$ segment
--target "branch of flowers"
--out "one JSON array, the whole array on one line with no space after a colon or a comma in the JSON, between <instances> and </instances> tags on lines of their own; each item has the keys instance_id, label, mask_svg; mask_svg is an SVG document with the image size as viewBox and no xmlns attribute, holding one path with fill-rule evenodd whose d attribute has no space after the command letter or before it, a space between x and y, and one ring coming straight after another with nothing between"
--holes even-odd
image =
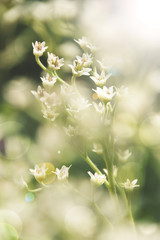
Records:
<instances>
[{"instance_id":1,"label":"branch of flowers","mask_svg":"<svg viewBox=\"0 0 160 240\"><path fill-rule=\"evenodd\" d=\"M76 77L74 74L71 79L71 83L77 94L81 97L81 95L76 86L76 81L75 83Z\"/></svg>"},{"instance_id":2,"label":"branch of flowers","mask_svg":"<svg viewBox=\"0 0 160 240\"><path fill-rule=\"evenodd\" d=\"M131 201L131 194L129 191L127 195L126 193L127 196L126 196L128 204L128 212L130 220L132 224L134 231L135 229L135 224L132 212Z\"/></svg>"}]
</instances>

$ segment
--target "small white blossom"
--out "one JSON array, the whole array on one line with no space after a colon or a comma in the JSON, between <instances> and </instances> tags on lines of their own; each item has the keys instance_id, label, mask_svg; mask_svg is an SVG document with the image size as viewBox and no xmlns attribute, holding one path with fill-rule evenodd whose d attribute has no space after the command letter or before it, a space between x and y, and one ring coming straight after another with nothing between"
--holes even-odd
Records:
<instances>
[{"instance_id":1,"label":"small white blossom","mask_svg":"<svg viewBox=\"0 0 160 240\"><path fill-rule=\"evenodd\" d=\"M37 100L44 101L44 100L46 97L47 93L44 88L41 88L41 86L38 86L37 91L32 90L31 92Z\"/></svg>"},{"instance_id":2,"label":"small white blossom","mask_svg":"<svg viewBox=\"0 0 160 240\"><path fill-rule=\"evenodd\" d=\"M54 120L58 117L56 116L59 116L59 113L56 112L55 109L51 108L44 108L40 111L43 113L43 117L48 120L53 121L51 122L56 121Z\"/></svg>"},{"instance_id":3,"label":"small white blossom","mask_svg":"<svg viewBox=\"0 0 160 240\"><path fill-rule=\"evenodd\" d=\"M92 63L92 59L93 59L91 55L92 54L89 54L83 53L82 57L78 56L76 56L77 61L79 65L85 67L89 67Z\"/></svg>"},{"instance_id":4,"label":"small white blossom","mask_svg":"<svg viewBox=\"0 0 160 240\"><path fill-rule=\"evenodd\" d=\"M88 103L88 100L87 100L82 97L75 97L71 99L70 98L70 103L69 103L67 108L66 109L67 111L72 112L79 112L83 110L84 110L90 106L92 105Z\"/></svg>"},{"instance_id":5,"label":"small white blossom","mask_svg":"<svg viewBox=\"0 0 160 240\"><path fill-rule=\"evenodd\" d=\"M129 157L130 157L132 153L127 149L128 150L121 151L123 150L119 150L117 153L118 159L121 161L127 161Z\"/></svg>"},{"instance_id":6,"label":"small white blossom","mask_svg":"<svg viewBox=\"0 0 160 240\"><path fill-rule=\"evenodd\" d=\"M82 38L77 40L75 39L73 40L77 43L78 43L83 50L86 48L89 43L88 39L86 37L82 37Z\"/></svg>"},{"instance_id":7,"label":"small white blossom","mask_svg":"<svg viewBox=\"0 0 160 240\"><path fill-rule=\"evenodd\" d=\"M47 60L50 68L54 70L59 70L64 64L64 59L63 58L59 59L59 57L52 53L49 53L48 51L48 59Z\"/></svg>"},{"instance_id":8,"label":"small white blossom","mask_svg":"<svg viewBox=\"0 0 160 240\"><path fill-rule=\"evenodd\" d=\"M83 75L85 75L89 76L91 74L89 73L92 69L91 68L87 68L82 65L79 65L77 60L74 60L73 62L73 66L72 64L68 64L68 65L72 70L72 74L77 77L79 77Z\"/></svg>"},{"instance_id":9,"label":"small white blossom","mask_svg":"<svg viewBox=\"0 0 160 240\"><path fill-rule=\"evenodd\" d=\"M51 75L47 73L48 74L44 77L41 77L42 82L44 87L48 89L52 88L56 82L57 78L56 76L52 77Z\"/></svg>"},{"instance_id":10,"label":"small white blossom","mask_svg":"<svg viewBox=\"0 0 160 240\"><path fill-rule=\"evenodd\" d=\"M103 149L101 144L99 143L93 143L93 147L92 151L97 153L98 154L102 154L103 153Z\"/></svg>"},{"instance_id":11,"label":"small white blossom","mask_svg":"<svg viewBox=\"0 0 160 240\"><path fill-rule=\"evenodd\" d=\"M106 176L104 175L98 174L96 171L95 174L92 174L89 170L88 173L91 179L90 178L91 182L92 182L97 185L102 185L105 181L106 180Z\"/></svg>"},{"instance_id":12,"label":"small white blossom","mask_svg":"<svg viewBox=\"0 0 160 240\"><path fill-rule=\"evenodd\" d=\"M135 178L132 182L128 179L127 178L126 182L122 183L121 184L122 187L129 191L131 191L136 187L138 187L141 186L136 184L138 180L136 179Z\"/></svg>"},{"instance_id":13,"label":"small white blossom","mask_svg":"<svg viewBox=\"0 0 160 240\"><path fill-rule=\"evenodd\" d=\"M37 164L35 167L35 169L29 169L30 173L33 175L34 175L35 178L39 180L43 180L46 176L46 171L49 169L47 168L46 167L44 163L40 168Z\"/></svg>"},{"instance_id":14,"label":"small white blossom","mask_svg":"<svg viewBox=\"0 0 160 240\"><path fill-rule=\"evenodd\" d=\"M127 97L128 95L128 87L121 86L120 88L116 89L117 95L119 98Z\"/></svg>"},{"instance_id":15,"label":"small white blossom","mask_svg":"<svg viewBox=\"0 0 160 240\"><path fill-rule=\"evenodd\" d=\"M101 102L98 104L94 102L93 101L93 105L96 111L97 112L101 114L104 114L105 112L105 105Z\"/></svg>"},{"instance_id":16,"label":"small white blossom","mask_svg":"<svg viewBox=\"0 0 160 240\"><path fill-rule=\"evenodd\" d=\"M33 49L33 53L34 55L39 57L43 55L43 54L48 47L49 46L45 46L45 42L41 42L43 43L36 41L34 45L34 43L32 43Z\"/></svg>"},{"instance_id":17,"label":"small white blossom","mask_svg":"<svg viewBox=\"0 0 160 240\"><path fill-rule=\"evenodd\" d=\"M115 94L113 86L112 86L108 88L105 86L103 88L97 87L97 89L92 91L95 91L97 93L98 97L101 101L107 102L111 101Z\"/></svg>"},{"instance_id":18,"label":"small white blossom","mask_svg":"<svg viewBox=\"0 0 160 240\"><path fill-rule=\"evenodd\" d=\"M64 164L61 169L56 168L56 171L52 173L55 173L57 176L58 180L63 180L67 178L68 178L69 174L69 170L71 166L71 165L68 167L67 168Z\"/></svg>"},{"instance_id":19,"label":"small white blossom","mask_svg":"<svg viewBox=\"0 0 160 240\"><path fill-rule=\"evenodd\" d=\"M110 73L106 75L105 72L106 71L102 71L100 75L96 72L93 74L95 75L90 77L94 82L96 85L101 87L105 85L107 80L109 79L112 74Z\"/></svg>"},{"instance_id":20,"label":"small white blossom","mask_svg":"<svg viewBox=\"0 0 160 240\"><path fill-rule=\"evenodd\" d=\"M76 131L76 128L70 125L66 128L64 128L64 130L67 136L68 135L70 137L75 135Z\"/></svg>"}]
</instances>

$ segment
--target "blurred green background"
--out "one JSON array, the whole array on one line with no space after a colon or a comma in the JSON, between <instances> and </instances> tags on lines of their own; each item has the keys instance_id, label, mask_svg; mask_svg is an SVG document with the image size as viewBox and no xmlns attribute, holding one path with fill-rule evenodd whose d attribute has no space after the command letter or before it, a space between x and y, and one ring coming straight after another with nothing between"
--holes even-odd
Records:
<instances>
[{"instance_id":1,"label":"blurred green background","mask_svg":"<svg viewBox=\"0 0 160 240\"><path fill-rule=\"evenodd\" d=\"M67 82L71 75L70 70L67 64L72 62L76 55L80 55L81 51L72 39L86 36L96 43L99 48L97 55L97 59L103 59L106 64L110 66L113 75L112 80L117 86L126 85L131 89L130 99L119 107L115 131L122 141L119 147L128 148L132 151L132 155L128 163L123 163L118 166L123 177L138 178L141 188L134 194L133 205L134 215L137 222L151 228L150 234L156 237L159 233L160 211L160 117L159 107L160 91L159 48L158 41L160 37L160 20L156 10L159 6L156 0L151 5L149 1L134 2L124 0L120 3L112 0L53 0L49 1L13 0L1 0L0 5L0 166L0 186L1 190L0 201L1 206L0 215L0 233L3 239L18 239L17 234L22 240L79 239L104 239L105 233L105 226L101 217L97 217L90 203L73 193L72 188L67 189L55 182L52 187L36 194L28 193L21 183L21 175L34 187L39 186L28 174L28 168L33 168L35 164L44 161L51 161L57 166L73 164L71 171L71 178L78 189L85 195L90 195L90 187L87 173L88 167L62 138L60 129L53 128L42 118L39 106L29 91L36 88L40 82L41 70L35 61L32 51L32 42L39 41L45 41L50 51L65 59L65 65L60 74ZM109 200L101 201L106 194L103 188L97 191L97 201L104 212L114 216L114 212L107 213L107 205L113 205ZM95 154L91 153L96 164L103 167L103 164ZM147 235L145 228L139 228L142 233ZM75 215L79 216L77 223L74 218ZM150 19L146 16L149 11ZM43 62L47 57L42 57Z\"/></svg>"}]
</instances>

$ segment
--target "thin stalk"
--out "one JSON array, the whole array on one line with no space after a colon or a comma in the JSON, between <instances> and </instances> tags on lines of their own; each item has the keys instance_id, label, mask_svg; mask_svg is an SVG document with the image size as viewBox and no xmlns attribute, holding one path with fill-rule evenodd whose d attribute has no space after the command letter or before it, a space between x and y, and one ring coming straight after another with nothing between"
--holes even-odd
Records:
<instances>
[{"instance_id":1,"label":"thin stalk","mask_svg":"<svg viewBox=\"0 0 160 240\"><path fill-rule=\"evenodd\" d=\"M54 76L56 76L58 81L63 84L68 85L68 83L67 83L59 77L56 71L54 71Z\"/></svg>"},{"instance_id":2,"label":"thin stalk","mask_svg":"<svg viewBox=\"0 0 160 240\"><path fill-rule=\"evenodd\" d=\"M39 57L36 56L35 58L38 65L45 71L51 75L52 75L52 72L45 67L40 60Z\"/></svg>"}]
</instances>

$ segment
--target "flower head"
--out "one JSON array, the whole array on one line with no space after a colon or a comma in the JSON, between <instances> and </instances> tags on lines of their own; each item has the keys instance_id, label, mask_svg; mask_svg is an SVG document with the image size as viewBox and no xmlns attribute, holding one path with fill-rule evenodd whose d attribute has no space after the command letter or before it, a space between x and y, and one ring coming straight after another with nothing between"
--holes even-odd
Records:
<instances>
[{"instance_id":1,"label":"flower head","mask_svg":"<svg viewBox=\"0 0 160 240\"><path fill-rule=\"evenodd\" d=\"M71 166L71 165L68 167L67 168L64 164L61 169L56 168L56 171L52 173L55 173L57 176L58 180L63 180L67 178L68 178L69 174L69 170Z\"/></svg>"},{"instance_id":2,"label":"flower head","mask_svg":"<svg viewBox=\"0 0 160 240\"><path fill-rule=\"evenodd\" d=\"M59 57L52 53L49 53L48 51L48 59L47 60L50 68L54 70L57 70L61 68L64 64L64 59L63 58L59 59Z\"/></svg>"},{"instance_id":3,"label":"flower head","mask_svg":"<svg viewBox=\"0 0 160 240\"><path fill-rule=\"evenodd\" d=\"M36 165L34 169L29 169L30 172L39 182L44 180L42 179L45 179L47 170L49 169L45 167L47 166L44 164L41 166Z\"/></svg>"},{"instance_id":4,"label":"flower head","mask_svg":"<svg viewBox=\"0 0 160 240\"><path fill-rule=\"evenodd\" d=\"M113 86L112 86L108 88L105 86L103 88L97 87L97 88L96 90L92 90L96 92L98 97L101 101L106 102L106 103L111 101L115 94Z\"/></svg>"},{"instance_id":5,"label":"flower head","mask_svg":"<svg viewBox=\"0 0 160 240\"><path fill-rule=\"evenodd\" d=\"M101 87L105 85L107 80L109 79L112 74L110 73L106 75L104 70L103 72L102 70L101 74L99 74L96 72L93 74L95 75L90 77L94 82L96 85Z\"/></svg>"},{"instance_id":6,"label":"flower head","mask_svg":"<svg viewBox=\"0 0 160 240\"><path fill-rule=\"evenodd\" d=\"M53 87L57 79L57 77L55 76L53 77L47 73L45 77L41 77L42 82L44 87L46 88L50 88L49 89Z\"/></svg>"},{"instance_id":7,"label":"flower head","mask_svg":"<svg viewBox=\"0 0 160 240\"><path fill-rule=\"evenodd\" d=\"M90 178L91 182L92 182L97 185L98 185L98 186L103 184L105 182L106 178L106 176L104 175L98 174L96 171L95 174L92 174L89 170L88 173L91 179Z\"/></svg>"},{"instance_id":8,"label":"flower head","mask_svg":"<svg viewBox=\"0 0 160 240\"><path fill-rule=\"evenodd\" d=\"M138 180L136 179L135 178L132 182L128 179L125 181L127 182L121 183L122 188L123 187L124 188L128 191L132 191L135 187L138 187L141 186L136 184Z\"/></svg>"},{"instance_id":9,"label":"flower head","mask_svg":"<svg viewBox=\"0 0 160 240\"><path fill-rule=\"evenodd\" d=\"M119 150L117 153L118 159L121 161L127 161L129 157L130 157L132 153L127 149L128 150L121 151L123 150Z\"/></svg>"},{"instance_id":10,"label":"flower head","mask_svg":"<svg viewBox=\"0 0 160 240\"><path fill-rule=\"evenodd\" d=\"M33 54L38 57L42 56L45 51L48 47L49 46L45 46L45 42L43 41L42 43L37 41L34 43L36 44L32 43L33 49Z\"/></svg>"}]
</instances>

